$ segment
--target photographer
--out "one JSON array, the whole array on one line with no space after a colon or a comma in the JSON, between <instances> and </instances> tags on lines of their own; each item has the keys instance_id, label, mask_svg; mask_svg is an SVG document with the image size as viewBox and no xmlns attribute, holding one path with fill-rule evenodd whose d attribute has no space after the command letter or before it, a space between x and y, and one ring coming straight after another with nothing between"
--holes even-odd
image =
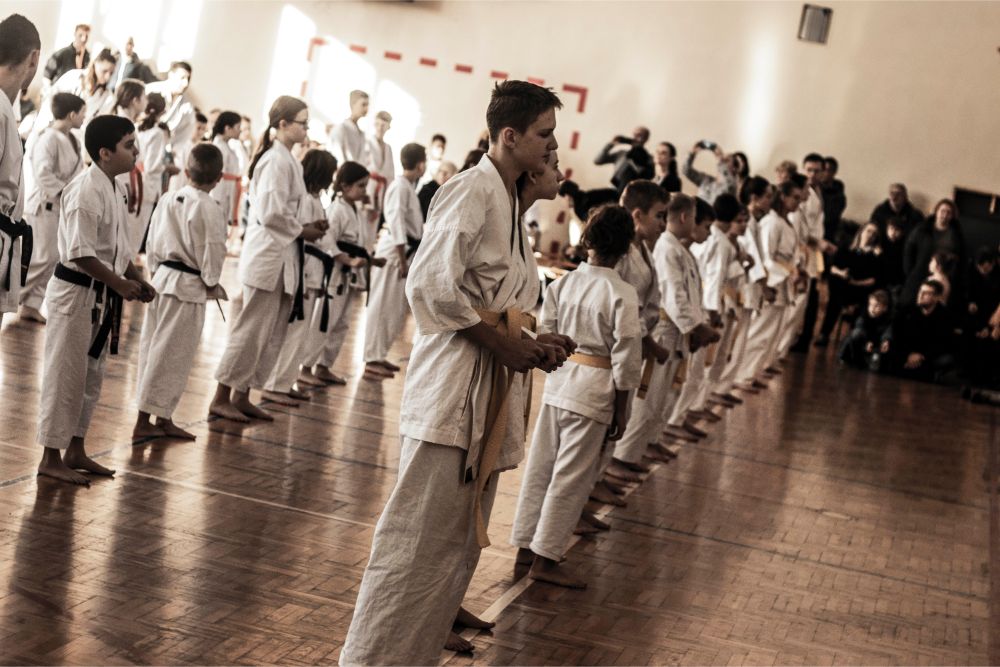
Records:
<instances>
[{"instance_id":1,"label":"photographer","mask_svg":"<svg viewBox=\"0 0 1000 667\"><path fill-rule=\"evenodd\" d=\"M595 165L614 164L615 168L611 181L620 194L631 180L642 179L652 179L654 172L653 159L644 147L650 136L650 131L647 127L638 126L633 130L632 139L619 134L606 144L594 161Z\"/></svg>"},{"instance_id":2,"label":"photographer","mask_svg":"<svg viewBox=\"0 0 1000 667\"><path fill-rule=\"evenodd\" d=\"M716 198L722 193L736 194L736 186L734 162L733 156L725 154L716 143L706 140L701 140L692 148L682 168L682 174L698 187L698 197L712 205ZM718 159L718 177L694 169L693 163L697 155L702 150L711 150Z\"/></svg>"}]
</instances>

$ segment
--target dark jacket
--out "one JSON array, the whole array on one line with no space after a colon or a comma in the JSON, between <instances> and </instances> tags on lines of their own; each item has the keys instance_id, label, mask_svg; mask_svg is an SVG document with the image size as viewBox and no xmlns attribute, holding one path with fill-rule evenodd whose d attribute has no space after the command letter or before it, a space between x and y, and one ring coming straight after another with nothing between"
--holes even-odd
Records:
<instances>
[{"instance_id":1,"label":"dark jacket","mask_svg":"<svg viewBox=\"0 0 1000 667\"><path fill-rule=\"evenodd\" d=\"M957 266L961 267L965 266L965 248L964 237L960 222L956 219L951 222L947 230L939 233L934 227L934 218L928 218L908 235L904 249L904 269L906 276L901 298L903 304L913 303L921 283L926 279L929 273L928 265L937 251L948 251L956 255L958 259ZM952 280L952 292L955 296L961 293L961 287Z\"/></svg>"},{"instance_id":2,"label":"dark jacket","mask_svg":"<svg viewBox=\"0 0 1000 667\"><path fill-rule=\"evenodd\" d=\"M843 182L835 178L831 183L822 187L822 194L824 213L824 239L835 244L837 233L847 201Z\"/></svg>"},{"instance_id":3,"label":"dark jacket","mask_svg":"<svg viewBox=\"0 0 1000 667\"><path fill-rule=\"evenodd\" d=\"M651 179L654 174L653 160L649 153L641 146L628 147L621 144L618 150L613 150L617 145L609 142L601 151L593 162L597 165L614 164L615 170L611 180L612 184L621 192L630 181L638 179Z\"/></svg>"},{"instance_id":4,"label":"dark jacket","mask_svg":"<svg viewBox=\"0 0 1000 667\"><path fill-rule=\"evenodd\" d=\"M434 195L441 186L435 180L431 180L421 187L420 191L418 193L418 198L423 215L424 220L427 220L429 208Z\"/></svg>"},{"instance_id":5,"label":"dark jacket","mask_svg":"<svg viewBox=\"0 0 1000 667\"><path fill-rule=\"evenodd\" d=\"M136 79L144 83L148 83L160 80L153 72L150 67L140 60L134 52L130 59L123 62L121 59L117 62L109 83L109 89L114 91L118 83L120 71L124 66L124 72L121 77L122 80L127 79Z\"/></svg>"},{"instance_id":6,"label":"dark jacket","mask_svg":"<svg viewBox=\"0 0 1000 667\"><path fill-rule=\"evenodd\" d=\"M893 352L900 360L904 360L910 353L919 353L929 360L954 350L954 332L952 320L945 306L939 304L929 315L925 315L919 307L914 304L901 306L886 337L890 342Z\"/></svg>"},{"instance_id":7,"label":"dark jacket","mask_svg":"<svg viewBox=\"0 0 1000 667\"><path fill-rule=\"evenodd\" d=\"M893 210L888 198L874 209L870 217L870 221L876 222L884 236L889 218L895 218L900 219L904 224L905 233L908 234L921 224L924 218L923 214L908 201L898 213Z\"/></svg>"},{"instance_id":8,"label":"dark jacket","mask_svg":"<svg viewBox=\"0 0 1000 667\"><path fill-rule=\"evenodd\" d=\"M994 268L992 272L985 276L978 271L976 267L972 265L966 283L967 287L966 300L968 305L975 304L977 313L968 313L968 307L966 311L968 319L966 326L970 333L974 333L987 327L990 318L1000 304L1000 268Z\"/></svg>"},{"instance_id":9,"label":"dark jacket","mask_svg":"<svg viewBox=\"0 0 1000 667\"><path fill-rule=\"evenodd\" d=\"M682 184L679 176L675 173L668 173L663 179L658 182L658 185L668 192L672 193L675 192L680 192L682 188Z\"/></svg>"},{"instance_id":10,"label":"dark jacket","mask_svg":"<svg viewBox=\"0 0 1000 667\"><path fill-rule=\"evenodd\" d=\"M59 49L52 54L47 62L43 71L43 77L54 83L58 78L70 70L77 69L76 58L76 50L71 43L69 46ZM82 68L86 68L89 64L90 60L90 50L84 49Z\"/></svg>"}]
</instances>

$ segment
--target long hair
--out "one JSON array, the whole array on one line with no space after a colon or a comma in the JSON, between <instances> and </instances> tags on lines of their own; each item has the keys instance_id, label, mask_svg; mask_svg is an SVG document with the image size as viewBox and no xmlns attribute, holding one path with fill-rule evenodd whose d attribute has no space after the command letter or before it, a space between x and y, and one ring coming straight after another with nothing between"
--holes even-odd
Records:
<instances>
[{"instance_id":1,"label":"long hair","mask_svg":"<svg viewBox=\"0 0 1000 667\"><path fill-rule=\"evenodd\" d=\"M337 170L333 185L335 193L341 193L345 187L356 183L369 176L369 171L362 165L356 162L351 161L347 161Z\"/></svg>"},{"instance_id":2,"label":"long hair","mask_svg":"<svg viewBox=\"0 0 1000 667\"><path fill-rule=\"evenodd\" d=\"M147 94L147 101L145 109L138 126L139 131L146 131L154 127L165 110L166 106L164 97L160 94L155 92Z\"/></svg>"},{"instance_id":3,"label":"long hair","mask_svg":"<svg viewBox=\"0 0 1000 667\"><path fill-rule=\"evenodd\" d=\"M311 194L317 194L330 187L337 168L337 159L330 152L320 149L309 149L301 160L306 191Z\"/></svg>"},{"instance_id":4,"label":"long hair","mask_svg":"<svg viewBox=\"0 0 1000 667\"><path fill-rule=\"evenodd\" d=\"M870 226L875 227L875 233L872 238L871 247L879 247L881 242L881 232L879 229L877 224L873 222L868 222L859 226L858 230L855 234L850 246L850 250L862 250L867 247L862 246L862 240L863 232Z\"/></svg>"},{"instance_id":5,"label":"long hair","mask_svg":"<svg viewBox=\"0 0 1000 667\"><path fill-rule=\"evenodd\" d=\"M116 108L126 109L136 100L141 98L145 93L145 86L141 81L134 79L124 79L118 86L116 90Z\"/></svg>"},{"instance_id":6,"label":"long hair","mask_svg":"<svg viewBox=\"0 0 1000 667\"><path fill-rule=\"evenodd\" d=\"M248 169L248 178L252 178L257 164L265 152L270 149L273 144L272 130L276 130L282 120L288 122L293 121L298 114L307 107L306 103L299 99L291 96L279 96L272 105L269 111L269 124L263 133L259 144Z\"/></svg>"},{"instance_id":7,"label":"long hair","mask_svg":"<svg viewBox=\"0 0 1000 667\"><path fill-rule=\"evenodd\" d=\"M242 120L241 114L231 111L222 111L217 116L212 128L212 138L223 134L227 128L240 124Z\"/></svg>"},{"instance_id":8,"label":"long hair","mask_svg":"<svg viewBox=\"0 0 1000 667\"><path fill-rule=\"evenodd\" d=\"M84 91L89 95L94 95L98 89L107 89L107 83L101 84L97 83L96 71L95 67L98 62L107 62L113 65L117 64L117 60L109 49L103 49L90 63L86 71L84 78Z\"/></svg>"}]
</instances>

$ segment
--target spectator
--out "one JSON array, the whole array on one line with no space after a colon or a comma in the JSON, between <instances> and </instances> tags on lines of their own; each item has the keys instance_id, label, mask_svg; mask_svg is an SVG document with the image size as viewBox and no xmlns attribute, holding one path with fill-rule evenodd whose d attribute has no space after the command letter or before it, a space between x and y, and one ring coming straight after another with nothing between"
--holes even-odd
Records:
<instances>
[{"instance_id":1,"label":"spectator","mask_svg":"<svg viewBox=\"0 0 1000 667\"><path fill-rule=\"evenodd\" d=\"M120 82L125 79L135 79L147 83L157 81L158 77L154 74L150 67L145 64L134 51L134 39L130 36L126 40L122 49L115 54L117 58L116 66L111 78L109 86L110 90L115 91Z\"/></svg>"},{"instance_id":2,"label":"spectator","mask_svg":"<svg viewBox=\"0 0 1000 667\"><path fill-rule=\"evenodd\" d=\"M475 167L486 153L484 150L477 148L468 152L461 168L459 171L463 172L471 168Z\"/></svg>"},{"instance_id":3,"label":"spectator","mask_svg":"<svg viewBox=\"0 0 1000 667\"><path fill-rule=\"evenodd\" d=\"M90 62L90 51L86 48L90 34L90 26L86 24L78 24L74 30L74 38L71 44L54 52L47 62L43 72L45 88L56 82L61 76L72 70L81 70L86 69Z\"/></svg>"},{"instance_id":4,"label":"spectator","mask_svg":"<svg viewBox=\"0 0 1000 667\"><path fill-rule=\"evenodd\" d=\"M839 168L839 162L832 156L828 156L823 159L824 169L821 179L821 184L824 209L824 239L830 242L834 242L847 202L844 183L836 178Z\"/></svg>"},{"instance_id":5,"label":"spectator","mask_svg":"<svg viewBox=\"0 0 1000 667\"><path fill-rule=\"evenodd\" d=\"M979 250L967 281L967 302L964 325L966 358L966 373L971 384L975 386L997 386L1000 373L1000 271L997 267L997 252L985 246ZM991 324L991 316L996 318L995 325Z\"/></svg>"},{"instance_id":6,"label":"spectator","mask_svg":"<svg viewBox=\"0 0 1000 667\"><path fill-rule=\"evenodd\" d=\"M829 295L819 337L814 344L818 347L826 347L843 311L852 311L865 302L869 294L876 289L884 273L882 266L882 251L878 226L870 222L860 227L847 251L839 251L834 257L830 271L829 282Z\"/></svg>"},{"instance_id":7,"label":"spectator","mask_svg":"<svg viewBox=\"0 0 1000 667\"><path fill-rule=\"evenodd\" d=\"M574 182L566 179L560 186L559 195L568 198L576 215L579 220L587 220L591 209L607 203L616 203L619 198L618 192L613 188L601 188L584 191Z\"/></svg>"},{"instance_id":8,"label":"spectator","mask_svg":"<svg viewBox=\"0 0 1000 667\"><path fill-rule=\"evenodd\" d=\"M458 172L458 170L455 164L449 161L441 161L437 167L434 179L424 185L418 192L418 196L424 220L427 219L430 204L436 191Z\"/></svg>"},{"instance_id":9,"label":"spectator","mask_svg":"<svg viewBox=\"0 0 1000 667\"><path fill-rule=\"evenodd\" d=\"M678 173L675 147L670 142L661 142L657 147L654 153L654 175L652 180L668 192L680 192L682 185Z\"/></svg>"},{"instance_id":10,"label":"spectator","mask_svg":"<svg viewBox=\"0 0 1000 667\"><path fill-rule=\"evenodd\" d=\"M784 160L775 168L776 186L791 180L799 173L795 162L788 160Z\"/></svg>"},{"instance_id":11,"label":"spectator","mask_svg":"<svg viewBox=\"0 0 1000 667\"><path fill-rule=\"evenodd\" d=\"M950 307L954 306L952 299L953 293L952 286L957 268L958 268L956 256L948 251L938 251L931 259L928 265L928 278L939 282L943 285L942 301Z\"/></svg>"},{"instance_id":12,"label":"spectator","mask_svg":"<svg viewBox=\"0 0 1000 667\"><path fill-rule=\"evenodd\" d=\"M971 268L967 282L967 313L969 317L968 329L978 331L987 328L990 316L1000 303L1000 271L997 267L998 253L989 247L983 247L977 252L975 262Z\"/></svg>"},{"instance_id":13,"label":"spectator","mask_svg":"<svg viewBox=\"0 0 1000 667\"><path fill-rule=\"evenodd\" d=\"M693 146L682 168L682 174L698 187L698 197L709 204L713 204L718 195L725 193L736 195L737 191L736 187L734 159L733 155L726 155L718 145L713 143L702 140ZM717 175L715 176L694 169L693 163L697 155L701 150L711 150L718 160Z\"/></svg>"},{"instance_id":14,"label":"spectator","mask_svg":"<svg viewBox=\"0 0 1000 667\"><path fill-rule=\"evenodd\" d=\"M906 239L905 232L905 223L897 218L891 218L887 221L885 237L883 244L883 274L882 283L889 291L894 300L898 302L901 290L906 278L903 259Z\"/></svg>"},{"instance_id":15,"label":"spectator","mask_svg":"<svg viewBox=\"0 0 1000 667\"><path fill-rule=\"evenodd\" d=\"M938 382L948 382L955 368L956 362L954 353L955 339L952 321L942 300L943 286L935 280L927 280L920 284L915 303L901 305L886 338L888 344L884 349L893 359L892 366L902 375L916 379Z\"/></svg>"},{"instance_id":16,"label":"spectator","mask_svg":"<svg viewBox=\"0 0 1000 667\"><path fill-rule=\"evenodd\" d=\"M928 275L930 259L939 251L948 251L955 255L959 266L964 265L964 239L955 203L949 199L942 199L937 204L932 215L908 235L904 249L904 269L906 276L901 298L903 303L910 304L914 301L917 291Z\"/></svg>"},{"instance_id":17,"label":"spectator","mask_svg":"<svg viewBox=\"0 0 1000 667\"><path fill-rule=\"evenodd\" d=\"M743 184L750 178L750 171L748 159L745 153L739 151L732 154L732 163L734 175L734 179L735 187L734 194L741 192Z\"/></svg>"},{"instance_id":18,"label":"spectator","mask_svg":"<svg viewBox=\"0 0 1000 667\"><path fill-rule=\"evenodd\" d=\"M619 193L623 191L626 185L633 180L640 179L651 179L654 174L653 159L644 147L650 136L648 128L639 125L633 131L631 138L619 135L606 144L593 162L597 165L614 164L615 168L611 181Z\"/></svg>"},{"instance_id":19,"label":"spectator","mask_svg":"<svg viewBox=\"0 0 1000 667\"><path fill-rule=\"evenodd\" d=\"M425 171L417 185L418 192L424 187L435 182L437 172L444 159L447 142L445 135L438 133L432 136L427 152L427 162ZM485 152L488 148L488 142L486 148L481 149ZM472 166L479 163L477 161Z\"/></svg>"},{"instance_id":20,"label":"spectator","mask_svg":"<svg viewBox=\"0 0 1000 667\"><path fill-rule=\"evenodd\" d=\"M889 344L886 338L891 324L890 309L890 295L884 290L877 290L868 295L866 311L857 317L852 330L845 338L839 350L838 357L845 364L877 371L881 369L882 357L889 349Z\"/></svg>"},{"instance_id":21,"label":"spectator","mask_svg":"<svg viewBox=\"0 0 1000 667\"><path fill-rule=\"evenodd\" d=\"M884 233L888 220L893 217L902 223L906 236L923 221L923 214L911 204L908 198L908 192L906 186L901 183L894 183L890 185L888 199L879 204L873 211L869 218L880 226L880 230Z\"/></svg>"}]
</instances>

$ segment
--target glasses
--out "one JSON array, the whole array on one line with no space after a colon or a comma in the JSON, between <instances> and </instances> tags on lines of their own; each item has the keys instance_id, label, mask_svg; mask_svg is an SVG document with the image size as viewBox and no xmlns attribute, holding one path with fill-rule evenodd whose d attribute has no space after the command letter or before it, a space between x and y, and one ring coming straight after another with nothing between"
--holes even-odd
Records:
<instances>
[{"instance_id":1,"label":"glasses","mask_svg":"<svg viewBox=\"0 0 1000 667\"><path fill-rule=\"evenodd\" d=\"M303 121L298 120L294 120L290 121L291 123L300 124L302 125L305 130L309 127L309 121L308 119Z\"/></svg>"}]
</instances>

